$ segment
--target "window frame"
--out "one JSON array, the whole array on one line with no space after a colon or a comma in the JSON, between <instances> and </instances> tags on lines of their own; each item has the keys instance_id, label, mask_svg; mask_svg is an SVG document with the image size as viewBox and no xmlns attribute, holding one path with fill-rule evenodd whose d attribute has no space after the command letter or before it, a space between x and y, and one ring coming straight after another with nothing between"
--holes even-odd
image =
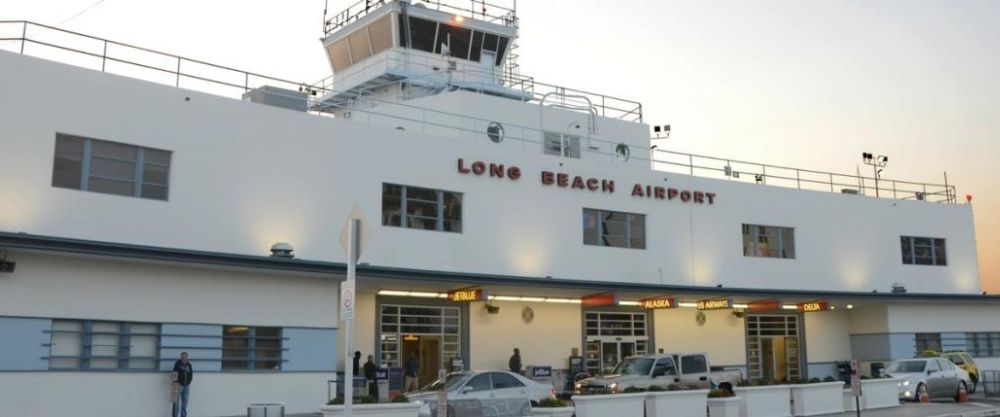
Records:
<instances>
[{"instance_id":1,"label":"window frame","mask_svg":"<svg viewBox=\"0 0 1000 417\"><path fill-rule=\"evenodd\" d=\"M284 328L277 326L255 326L233 325L222 325L222 342L220 364L220 370L224 372L231 371L266 372L281 372L283 365L285 348L284 343ZM256 345L259 340L277 341L277 348L261 348ZM246 336L228 335L227 328L247 328ZM226 347L226 339L233 340L246 340L246 346L242 348L230 346ZM273 329L277 331L277 336L258 336L257 332L262 329ZM263 358L257 358L257 352L262 350L275 351L277 356L270 356ZM226 356L226 351L241 351L246 351L244 356ZM258 364L265 364L273 361L277 366L273 368L258 368ZM235 363L242 363L242 366L231 366Z\"/></svg>"},{"instance_id":2,"label":"window frame","mask_svg":"<svg viewBox=\"0 0 1000 417\"><path fill-rule=\"evenodd\" d=\"M53 319L51 327L46 332L50 334L49 353L45 358L48 362L48 371L71 371L75 370L98 371L158 371L160 359L159 355L162 341L162 325L158 323L67 319ZM57 347L56 337L60 334L79 335L79 339L75 341L78 348L79 354L75 355L54 355L53 350ZM152 356L136 356L132 354L135 349L132 338L147 337L153 338L153 349ZM95 336L115 336L117 339L114 345L95 345ZM117 352L113 355L94 354L94 347L112 347ZM57 330L58 323L71 323L78 324L80 330ZM143 332L132 332L132 326L155 326L155 331L151 333ZM111 324L117 326L117 331L99 330L94 330L95 324L102 325ZM62 360L76 361L76 366L53 366L52 362ZM94 363L101 361L115 361L115 367L93 367ZM132 367L132 361L149 361L150 367Z\"/></svg>"},{"instance_id":3,"label":"window frame","mask_svg":"<svg viewBox=\"0 0 1000 417\"><path fill-rule=\"evenodd\" d=\"M170 179L173 152L171 151L76 135L56 132L55 150L53 158L52 179L51 185L56 188L72 189L97 193L163 201L169 201ZM79 178L79 185L57 184L57 164L60 158L58 151L60 142L72 140L82 140L82 150L78 159L62 157L70 161L76 161L80 164ZM95 174L94 168L95 162L104 161L114 163L128 163L133 164L131 177L127 178ZM126 147L130 150L134 159L128 160L109 155L102 155L94 152L95 144L105 144ZM95 189L90 183L94 180L112 181L131 184L132 191L128 194L104 190ZM146 170L151 167L164 170L164 183L150 182L146 176ZM163 188L163 197L144 195L144 186ZM152 156L152 152L161 152L166 154L166 163L156 161Z\"/></svg>"},{"instance_id":4,"label":"window frame","mask_svg":"<svg viewBox=\"0 0 1000 417\"><path fill-rule=\"evenodd\" d=\"M795 229L794 227L741 223L741 238L743 249L743 256L747 257L796 260L797 252L795 246ZM761 248L761 237L766 237L770 254L764 254ZM790 236L791 244L786 246L786 237ZM775 232L770 233L771 229Z\"/></svg>"},{"instance_id":5,"label":"window frame","mask_svg":"<svg viewBox=\"0 0 1000 417\"><path fill-rule=\"evenodd\" d=\"M903 265L936 266L947 266L947 239L943 238L939 238L912 236L900 236L900 245L902 261ZM917 253L917 248L925 248L929 250L929 258L924 256L918 258ZM926 240L929 244L918 244L917 240ZM930 263L921 262L920 260L929 260Z\"/></svg>"},{"instance_id":6,"label":"window frame","mask_svg":"<svg viewBox=\"0 0 1000 417\"><path fill-rule=\"evenodd\" d=\"M382 225L407 229L426 230L462 234L464 230L463 212L464 206L464 193L452 191L384 182L382 186ZM400 218L396 225L387 214L386 210L387 206L386 198L387 194L387 187L399 187L399 206L392 206L391 209L397 209L396 215ZM434 204L434 211L433 215L422 214L418 215L408 213L410 202L419 203ZM415 197L410 197L410 192L415 190L434 192L435 200L420 199ZM454 202L449 198L457 198L457 217L446 217L446 203ZM413 227L414 221L419 219L434 220L434 228Z\"/></svg>"},{"instance_id":7,"label":"window frame","mask_svg":"<svg viewBox=\"0 0 1000 417\"><path fill-rule=\"evenodd\" d=\"M628 249L640 249L644 250L648 247L646 228L646 214L589 208L584 207L582 213L583 218L582 231L582 240L584 245L593 246L610 247ZM607 234L606 232L606 223L610 215L624 215L624 236ZM641 221L641 226L642 233L640 245L633 245L633 229L636 221ZM588 213L596 218L594 230L593 243L588 241ZM624 245L615 245L608 241L607 237L613 237L620 238Z\"/></svg>"}]
</instances>

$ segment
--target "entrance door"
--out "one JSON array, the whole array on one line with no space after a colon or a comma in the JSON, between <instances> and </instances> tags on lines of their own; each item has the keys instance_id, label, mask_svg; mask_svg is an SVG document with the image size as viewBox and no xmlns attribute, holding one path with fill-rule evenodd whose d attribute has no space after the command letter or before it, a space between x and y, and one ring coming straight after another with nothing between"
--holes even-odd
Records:
<instances>
[{"instance_id":1,"label":"entrance door","mask_svg":"<svg viewBox=\"0 0 1000 417\"><path fill-rule=\"evenodd\" d=\"M418 376L418 385L422 387L434 381L438 378L438 371L441 367L441 359L442 355L440 337L423 335L419 336L413 335L408 335L403 338L402 349L402 357L408 359L411 353L415 355L420 365Z\"/></svg>"},{"instance_id":2,"label":"entrance door","mask_svg":"<svg viewBox=\"0 0 1000 417\"><path fill-rule=\"evenodd\" d=\"M747 344L749 375L750 380L765 381L794 381L802 378L801 372L799 338L799 321L797 315L780 315L768 316L752 315L747 317Z\"/></svg>"},{"instance_id":3,"label":"entrance door","mask_svg":"<svg viewBox=\"0 0 1000 417\"><path fill-rule=\"evenodd\" d=\"M620 363L622 359L639 354L643 354L646 352L637 353L637 342L633 341L601 340L588 341L588 358L598 358L596 368L590 371L591 373L608 374Z\"/></svg>"},{"instance_id":4,"label":"entrance door","mask_svg":"<svg viewBox=\"0 0 1000 417\"><path fill-rule=\"evenodd\" d=\"M648 349L647 314L643 312L604 311L586 311L584 327L585 335L585 364L587 372L593 375L609 373L622 359L631 356L647 354Z\"/></svg>"},{"instance_id":5,"label":"entrance door","mask_svg":"<svg viewBox=\"0 0 1000 417\"><path fill-rule=\"evenodd\" d=\"M479 70L481 73L483 82L489 84L493 84L496 82L495 65L496 54L494 52L482 51L480 59L480 66Z\"/></svg>"}]
</instances>

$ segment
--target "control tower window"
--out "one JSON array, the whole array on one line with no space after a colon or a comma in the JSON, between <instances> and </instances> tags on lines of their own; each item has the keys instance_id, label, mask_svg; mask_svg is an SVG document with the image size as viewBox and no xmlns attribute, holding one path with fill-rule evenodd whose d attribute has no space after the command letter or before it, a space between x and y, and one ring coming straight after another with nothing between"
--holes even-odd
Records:
<instances>
[{"instance_id":1,"label":"control tower window","mask_svg":"<svg viewBox=\"0 0 1000 417\"><path fill-rule=\"evenodd\" d=\"M328 47L331 64L335 72L338 72L349 67L352 63L350 55L350 51L346 40L342 40L332 44Z\"/></svg>"},{"instance_id":2,"label":"control tower window","mask_svg":"<svg viewBox=\"0 0 1000 417\"><path fill-rule=\"evenodd\" d=\"M409 19L411 48L428 52L433 52L435 48L435 41L437 29L437 23L432 21L411 17Z\"/></svg>"},{"instance_id":3,"label":"control tower window","mask_svg":"<svg viewBox=\"0 0 1000 417\"><path fill-rule=\"evenodd\" d=\"M390 16L387 15L369 25L368 29L369 31L373 53L376 54L393 46L392 33L392 26Z\"/></svg>"},{"instance_id":4,"label":"control tower window","mask_svg":"<svg viewBox=\"0 0 1000 417\"><path fill-rule=\"evenodd\" d=\"M493 65L500 65L505 51L509 42L509 39L505 37L493 34L486 33L482 45L482 50L487 51L495 52L496 61Z\"/></svg>"},{"instance_id":5,"label":"control tower window","mask_svg":"<svg viewBox=\"0 0 1000 417\"><path fill-rule=\"evenodd\" d=\"M505 37L499 37L499 45L496 51L497 52L495 65L498 66L501 64L503 57L509 41L509 39Z\"/></svg>"},{"instance_id":6,"label":"control tower window","mask_svg":"<svg viewBox=\"0 0 1000 417\"><path fill-rule=\"evenodd\" d=\"M480 60L481 52L483 41L484 33L478 31L473 33L470 53L469 60L478 62Z\"/></svg>"},{"instance_id":7,"label":"control tower window","mask_svg":"<svg viewBox=\"0 0 1000 417\"><path fill-rule=\"evenodd\" d=\"M372 52L369 38L367 28L363 28L348 35L348 41L351 51L352 60L356 63L371 56Z\"/></svg>"},{"instance_id":8,"label":"control tower window","mask_svg":"<svg viewBox=\"0 0 1000 417\"><path fill-rule=\"evenodd\" d=\"M444 24L440 24L440 28L438 32L438 36L434 52L440 54L442 50L442 45L449 45L450 56L463 59L468 59L469 53L469 49L472 33L470 29Z\"/></svg>"}]
</instances>

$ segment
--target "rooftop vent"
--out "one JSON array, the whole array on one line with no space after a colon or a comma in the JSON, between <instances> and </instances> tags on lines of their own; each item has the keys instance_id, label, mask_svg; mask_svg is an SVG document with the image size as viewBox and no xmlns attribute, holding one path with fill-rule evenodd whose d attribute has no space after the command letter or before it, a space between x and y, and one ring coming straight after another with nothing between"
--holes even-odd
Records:
<instances>
[{"instance_id":1,"label":"rooftop vent","mask_svg":"<svg viewBox=\"0 0 1000 417\"><path fill-rule=\"evenodd\" d=\"M266 105L304 112L308 110L308 104L307 93L270 86L265 85L251 90L243 94L243 100Z\"/></svg>"}]
</instances>

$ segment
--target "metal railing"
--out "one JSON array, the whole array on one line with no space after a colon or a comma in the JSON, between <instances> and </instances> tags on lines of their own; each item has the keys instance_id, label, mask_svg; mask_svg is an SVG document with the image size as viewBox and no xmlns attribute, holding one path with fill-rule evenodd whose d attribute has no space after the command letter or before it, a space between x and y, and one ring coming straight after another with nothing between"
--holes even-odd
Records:
<instances>
[{"instance_id":1,"label":"metal railing","mask_svg":"<svg viewBox=\"0 0 1000 417\"><path fill-rule=\"evenodd\" d=\"M306 98L310 108L324 108L321 98L334 93L327 85L303 83L272 77L113 41L26 21L0 21L0 48L23 54L124 76L227 97L240 98L249 90L265 85L309 93ZM886 179L875 178L773 165L648 148L643 146L625 145L613 139L583 137L589 146L581 146L581 156L620 165L626 162L645 161L652 170L818 191L871 195L877 190L878 197L950 203L957 203L955 187L946 183L935 184ZM376 97L368 97L364 100L412 110L409 116L383 112L378 106L359 107L346 102L339 107L354 121L414 126L422 133L439 134L475 141L490 141L486 132L493 120L425 108L398 101L383 101ZM536 127L504 123L505 140L519 144L527 152L545 152L544 131ZM558 89L568 97L575 93L591 94L540 83L524 77L531 82L530 90L538 102L542 96L537 87L544 86ZM624 114L634 114L641 123L641 105L623 100L637 105L633 110L624 110ZM329 107L312 113L322 116L333 117ZM594 95L593 103L606 103L609 97ZM607 105L598 108L621 110ZM609 115L606 109L601 115Z\"/></svg>"},{"instance_id":2,"label":"metal railing","mask_svg":"<svg viewBox=\"0 0 1000 417\"><path fill-rule=\"evenodd\" d=\"M432 8L436 10L477 19L502 26L517 28L517 22L515 6L516 2L512 0L500 2L490 2L479 0L415 0L415 4L422 7ZM324 9L324 34L328 35L332 32L348 24L361 18L392 0L360 0L328 18Z\"/></svg>"},{"instance_id":3,"label":"metal railing","mask_svg":"<svg viewBox=\"0 0 1000 417\"><path fill-rule=\"evenodd\" d=\"M0 49L8 49L19 53L66 63L83 67L183 88L189 88L229 97L240 97L243 93L260 86L267 85L294 90L307 91L308 84L264 75L119 42L28 21L0 21Z\"/></svg>"}]
</instances>

